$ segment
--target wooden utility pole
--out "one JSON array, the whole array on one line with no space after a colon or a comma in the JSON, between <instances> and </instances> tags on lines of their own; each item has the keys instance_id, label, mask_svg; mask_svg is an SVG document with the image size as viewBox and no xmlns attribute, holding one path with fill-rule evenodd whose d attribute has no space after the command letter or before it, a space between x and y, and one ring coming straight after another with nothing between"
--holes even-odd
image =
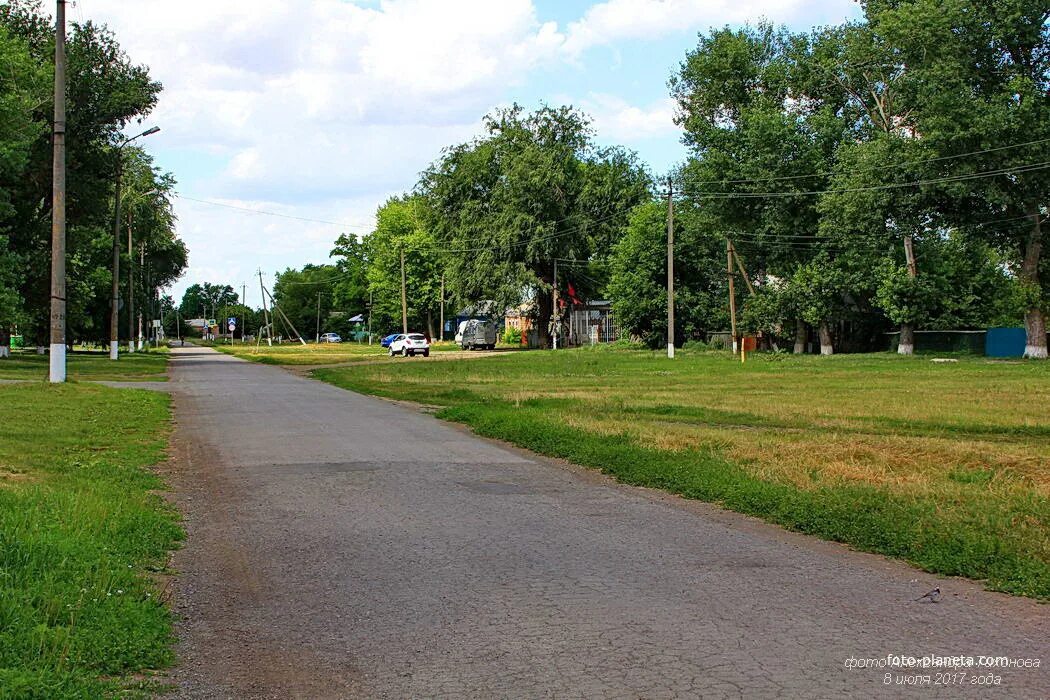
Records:
<instances>
[{"instance_id":1,"label":"wooden utility pole","mask_svg":"<svg viewBox=\"0 0 1050 700\"><path fill-rule=\"evenodd\" d=\"M50 303L50 339L49 382L62 384L66 379L66 210L65 128L66 61L65 50L65 0L57 0L56 19L54 93L53 156L52 249Z\"/></svg>"},{"instance_id":2,"label":"wooden utility pole","mask_svg":"<svg viewBox=\"0 0 1050 700\"><path fill-rule=\"evenodd\" d=\"M727 241L732 252L732 256L735 261L736 265L742 276L744 282L748 289L750 295L753 296L755 292L740 258L731 241Z\"/></svg>"},{"instance_id":3,"label":"wooden utility pole","mask_svg":"<svg viewBox=\"0 0 1050 700\"><path fill-rule=\"evenodd\" d=\"M669 359L673 359L675 355L674 336L674 233L673 210L673 190L672 180L669 176L667 180L668 190L667 194L668 204L667 237L667 355Z\"/></svg>"},{"instance_id":4,"label":"wooden utility pole","mask_svg":"<svg viewBox=\"0 0 1050 700\"><path fill-rule=\"evenodd\" d=\"M407 293L406 284L405 259L403 247L400 252L401 276L401 301L402 311L403 331L404 335L408 333L407 318Z\"/></svg>"},{"instance_id":5,"label":"wooden utility pole","mask_svg":"<svg viewBox=\"0 0 1050 700\"><path fill-rule=\"evenodd\" d=\"M729 300L731 319L732 348L734 353L738 351L737 342L737 335L736 312L734 283L733 264L733 249L731 243L728 238L726 242L727 258L727 268L729 295Z\"/></svg>"}]
</instances>

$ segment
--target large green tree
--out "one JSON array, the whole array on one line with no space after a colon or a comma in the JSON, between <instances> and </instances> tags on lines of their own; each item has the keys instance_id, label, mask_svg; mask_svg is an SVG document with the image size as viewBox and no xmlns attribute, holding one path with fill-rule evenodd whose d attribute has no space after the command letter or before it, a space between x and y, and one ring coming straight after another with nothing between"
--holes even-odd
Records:
<instances>
[{"instance_id":1,"label":"large green tree","mask_svg":"<svg viewBox=\"0 0 1050 700\"><path fill-rule=\"evenodd\" d=\"M745 254L758 283L787 278L820 251L827 252L819 235L820 217L814 192L826 189L837 147L850 136L850 118L842 91L831 88L820 68L822 60L822 38L795 35L765 23L755 27L715 30L701 38L669 83L680 109L678 121L684 130L683 140L691 153L681 176L686 196L703 209L714 234L732 240L735 248ZM795 332L799 349L807 332L805 319L799 311ZM823 338L831 338L826 327Z\"/></svg>"},{"instance_id":2,"label":"large green tree","mask_svg":"<svg viewBox=\"0 0 1050 700\"><path fill-rule=\"evenodd\" d=\"M150 78L146 67L132 64L110 31L89 22L70 26L67 51L67 338L99 341L108 335L109 296L116 148L124 128L145 118L155 106L161 86ZM0 123L0 234L7 238L0 255L18 266L17 284L0 311L0 325L5 331L16 321L31 339L43 343L48 325L50 284L51 158L52 73L55 28L37 0L11 0L0 5ZM143 222L141 240L151 241L140 256L144 274L134 293L152 299L151 283L157 288L177 277L186 265L185 248L176 240L167 196L173 183L169 176L153 172L143 153L124 152L131 161L144 162L150 182L141 192L159 189L160 193L127 213ZM128 219L119 222L125 232Z\"/></svg>"},{"instance_id":3,"label":"large green tree","mask_svg":"<svg viewBox=\"0 0 1050 700\"><path fill-rule=\"evenodd\" d=\"M1027 226L980 229L981 235L1005 253L1023 285L1027 300L1024 320L1027 333L1026 357L1047 358L1046 314L1050 303L1050 276L1043 251L1050 184L1050 60L1050 9L1045 0L869 0L864 7L874 31L893 47L912 77L904 101L924 142L940 156L940 176L953 179L940 185L939 192L945 201L940 212L954 227L965 228L977 222L1027 219Z\"/></svg>"},{"instance_id":4,"label":"large green tree","mask_svg":"<svg viewBox=\"0 0 1050 700\"><path fill-rule=\"evenodd\" d=\"M424 331L436 338L437 322L440 317L441 281L444 258L432 233L425 223L425 202L419 194L391 198L377 210L375 229L363 240L364 256L368 260L366 273L368 288L372 301L372 318L373 330L378 333L401 332L403 327L401 286L403 254L405 283L405 301L409 331Z\"/></svg>"},{"instance_id":5,"label":"large green tree","mask_svg":"<svg viewBox=\"0 0 1050 700\"><path fill-rule=\"evenodd\" d=\"M531 299L542 344L549 345L554 286L554 265L556 258L577 263L606 257L623 230L631 208L649 198L649 178L633 154L618 148L596 147L588 118L572 107L544 107L529 113L517 105L496 111L485 118L485 135L451 149L423 175L419 189L426 203L424 226L444 252L448 286L452 297L463 306L491 299L499 310Z\"/></svg>"},{"instance_id":6,"label":"large green tree","mask_svg":"<svg viewBox=\"0 0 1050 700\"><path fill-rule=\"evenodd\" d=\"M667 301L666 270L667 203L658 201L641 204L632 212L624 236L615 244L609 263L611 272L607 290L617 322L623 331L655 348L665 346L667 341L666 308ZM724 329L728 324L727 289L724 259L719 256L725 243L713 232L710 219L700 208L686 202L678 206L675 215L675 343L680 344L685 339L702 338L707 331Z\"/></svg>"}]
</instances>

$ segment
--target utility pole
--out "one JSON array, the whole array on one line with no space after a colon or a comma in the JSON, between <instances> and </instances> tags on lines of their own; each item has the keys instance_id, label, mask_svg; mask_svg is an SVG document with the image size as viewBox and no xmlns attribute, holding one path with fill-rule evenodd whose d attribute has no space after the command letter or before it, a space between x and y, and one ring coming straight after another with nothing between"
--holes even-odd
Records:
<instances>
[{"instance_id":1,"label":"utility pole","mask_svg":"<svg viewBox=\"0 0 1050 700\"><path fill-rule=\"evenodd\" d=\"M119 341L119 299L120 221L121 199L122 157L123 148L136 139L156 133L161 129L155 126L132 137L124 139L115 149L117 161L115 182L114 203L113 247L112 292L110 328L110 360L117 360L119 355L118 345ZM129 248L129 256L133 252ZM128 340L133 343L133 339Z\"/></svg>"},{"instance_id":2,"label":"utility pole","mask_svg":"<svg viewBox=\"0 0 1050 700\"><path fill-rule=\"evenodd\" d=\"M372 290L369 290L368 322L368 343L370 347L372 344L372 314L373 298L373 294Z\"/></svg>"},{"instance_id":3,"label":"utility pole","mask_svg":"<svg viewBox=\"0 0 1050 700\"><path fill-rule=\"evenodd\" d=\"M114 237L112 255L112 286L110 332L110 360L117 360L119 355L119 330L118 326L119 316L119 278L120 256L120 233L119 228L120 220L121 198L122 156L120 149L117 149L117 160L114 211Z\"/></svg>"},{"instance_id":4,"label":"utility pole","mask_svg":"<svg viewBox=\"0 0 1050 700\"><path fill-rule=\"evenodd\" d=\"M675 354L674 337L674 232L673 209L673 184L670 175L667 180L668 190L667 194L668 204L667 239L667 355L669 359L674 359Z\"/></svg>"},{"instance_id":5,"label":"utility pole","mask_svg":"<svg viewBox=\"0 0 1050 700\"><path fill-rule=\"evenodd\" d=\"M553 349L558 350L558 334L560 325L558 317L558 294L557 271L557 257L554 261L553 279L554 281L552 297L552 327L553 331L552 335Z\"/></svg>"},{"instance_id":6,"label":"utility pole","mask_svg":"<svg viewBox=\"0 0 1050 700\"><path fill-rule=\"evenodd\" d=\"M140 277L145 269L145 289L149 289L152 280L151 267L146 264L144 258L144 250L145 246L144 242L140 242L139 249L140 266L139 264ZM143 350L143 337L149 333L144 334L143 325L143 313L140 307L137 319L137 323L136 346L138 350ZM152 317L152 298L147 306L146 310ZM132 287L129 293L133 300L134 290Z\"/></svg>"},{"instance_id":7,"label":"utility pole","mask_svg":"<svg viewBox=\"0 0 1050 700\"><path fill-rule=\"evenodd\" d=\"M129 341L128 352L133 353L136 348L135 317L134 290L134 261L132 231L133 214L129 207L128 217L127 238L127 249L129 256L128 287L128 306L129 310L128 323L128 335Z\"/></svg>"},{"instance_id":8,"label":"utility pole","mask_svg":"<svg viewBox=\"0 0 1050 700\"><path fill-rule=\"evenodd\" d=\"M915 326L912 322L901 323L901 328L898 347L898 354L910 355L914 353L914 340ZM914 280L917 276L917 267L913 247L913 236L909 234L904 237L904 247L906 258L908 275L910 279Z\"/></svg>"},{"instance_id":9,"label":"utility pole","mask_svg":"<svg viewBox=\"0 0 1050 700\"><path fill-rule=\"evenodd\" d=\"M441 302L440 315L440 320L439 339L444 340L444 334L445 294L445 275L443 272L441 278L440 298Z\"/></svg>"},{"instance_id":10,"label":"utility pole","mask_svg":"<svg viewBox=\"0 0 1050 700\"><path fill-rule=\"evenodd\" d=\"M65 44L65 0L57 0L56 22L54 93L53 156L52 252L51 267L49 382L62 384L66 379L66 222L65 118L66 69Z\"/></svg>"},{"instance_id":11,"label":"utility pole","mask_svg":"<svg viewBox=\"0 0 1050 700\"><path fill-rule=\"evenodd\" d=\"M408 331L407 320L407 295L406 284L405 259L403 247L400 252L401 276L401 300L402 310L403 332L406 335Z\"/></svg>"},{"instance_id":12,"label":"utility pole","mask_svg":"<svg viewBox=\"0 0 1050 700\"><path fill-rule=\"evenodd\" d=\"M733 249L731 243L728 238L726 242L727 258L727 268L729 295L729 299L731 319L732 347L734 354L738 351L737 342L736 310L735 299L733 265Z\"/></svg>"},{"instance_id":13,"label":"utility pole","mask_svg":"<svg viewBox=\"0 0 1050 700\"><path fill-rule=\"evenodd\" d=\"M242 287L241 304L245 309L247 313L248 308L246 302L246 284L242 282ZM244 318L241 319L242 325L241 324L242 336L242 345L245 341L245 334L247 318L246 320L246 313Z\"/></svg>"},{"instance_id":14,"label":"utility pole","mask_svg":"<svg viewBox=\"0 0 1050 700\"><path fill-rule=\"evenodd\" d=\"M269 313L267 307L265 291L263 284L261 269L258 272L264 317L265 327L267 330L267 336L268 346L272 346L272 329L270 326ZM257 346L261 338L261 333L262 329L260 329L260 334L257 340Z\"/></svg>"},{"instance_id":15,"label":"utility pole","mask_svg":"<svg viewBox=\"0 0 1050 700\"><path fill-rule=\"evenodd\" d=\"M319 344L320 332L319 333L320 326L320 307L321 293L319 290L317 297L317 306L316 337L315 342Z\"/></svg>"}]
</instances>

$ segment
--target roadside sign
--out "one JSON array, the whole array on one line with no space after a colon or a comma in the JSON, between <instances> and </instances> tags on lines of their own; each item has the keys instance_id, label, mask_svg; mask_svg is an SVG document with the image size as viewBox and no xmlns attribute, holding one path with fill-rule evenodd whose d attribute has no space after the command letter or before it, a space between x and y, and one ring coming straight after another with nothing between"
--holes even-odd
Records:
<instances>
[{"instance_id":1,"label":"roadside sign","mask_svg":"<svg viewBox=\"0 0 1050 700\"><path fill-rule=\"evenodd\" d=\"M236 325L233 321L228 324L228 329L231 333L235 331L236 327Z\"/></svg>"}]
</instances>

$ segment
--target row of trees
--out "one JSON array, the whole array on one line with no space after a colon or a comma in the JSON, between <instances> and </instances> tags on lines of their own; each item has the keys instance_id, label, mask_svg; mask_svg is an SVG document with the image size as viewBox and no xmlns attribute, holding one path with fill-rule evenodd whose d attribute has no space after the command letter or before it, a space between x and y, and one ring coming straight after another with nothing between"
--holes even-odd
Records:
<instances>
[{"instance_id":1,"label":"row of trees","mask_svg":"<svg viewBox=\"0 0 1050 700\"><path fill-rule=\"evenodd\" d=\"M1050 185L1050 10L1039 0L870 0L862 21L797 34L768 25L713 31L701 37L669 81L689 156L668 182L676 195L676 342L728 327L727 241L731 241L755 291L737 288L740 329L794 341L798 351L815 335L823 352L884 347L883 332L898 329L903 353L912 350L914 330L1025 324L1031 357L1046 357L1047 261L1041 252ZM433 333L443 297L458 308L491 299L494 312L526 303L546 345L557 295L610 298L622 329L656 347L666 343L666 183L654 181L634 155L620 148L599 148L586 116L569 107L544 107L530 114L515 106L488 115L482 136L444 151L411 192L382 204L371 235L339 237L333 252L335 264L285 271L274 288L279 300L305 328L311 328L320 296L321 311L364 312L370 300L376 330L400 329L403 273L410 326Z\"/></svg>"},{"instance_id":2,"label":"row of trees","mask_svg":"<svg viewBox=\"0 0 1050 700\"><path fill-rule=\"evenodd\" d=\"M823 351L831 352L834 327L860 328L846 341L871 336L889 321L900 326L902 351L911 350L914 328L968 327L1025 321L1029 356L1046 357L1047 263L1040 249L1050 181L1050 50L1047 3L1030 0L873 1L865 3L865 21L797 35L768 26L711 32L686 58L670 84L691 156L678 175L685 197L681 205L706 230L731 239L746 258L760 290L745 306L745 322L751 329L782 333L794 323L796 337L804 335L806 324L818 328Z\"/></svg>"},{"instance_id":3,"label":"row of trees","mask_svg":"<svg viewBox=\"0 0 1050 700\"><path fill-rule=\"evenodd\" d=\"M71 25L67 48L67 336L71 342L108 340L111 297L114 194L118 144L125 126L142 120L155 106L162 85L150 79L146 67L132 65L109 30L89 22ZM35 0L11 0L0 5L0 165L0 344L7 345L7 336L15 328L36 344L46 344L49 302L54 26ZM123 282L122 303L134 299L136 308L155 313L158 307L157 291L175 281L187 265L187 250L175 233L175 218L170 204L175 183L171 175L158 170L144 151L130 146L123 151L124 198L119 226L124 250L123 270L134 264L137 273L133 289ZM121 332L126 332L128 303L122 304ZM129 229L133 242L131 251L126 246Z\"/></svg>"}]
</instances>

